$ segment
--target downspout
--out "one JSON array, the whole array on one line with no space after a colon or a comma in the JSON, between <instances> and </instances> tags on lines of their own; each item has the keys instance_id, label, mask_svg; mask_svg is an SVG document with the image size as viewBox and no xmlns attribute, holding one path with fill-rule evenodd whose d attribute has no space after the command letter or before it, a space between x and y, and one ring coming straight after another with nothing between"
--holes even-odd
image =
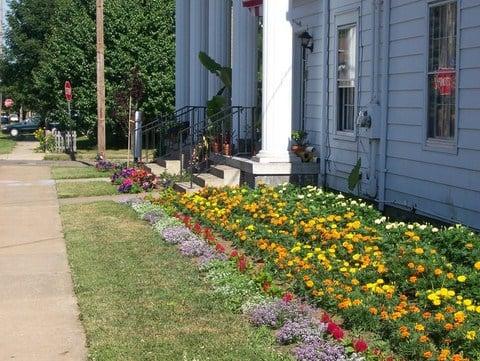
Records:
<instances>
[{"instance_id":1,"label":"downspout","mask_svg":"<svg viewBox=\"0 0 480 361\"><path fill-rule=\"evenodd\" d=\"M383 49L382 53L384 62L383 70L381 106L381 123L380 146L380 156L379 165L380 169L379 189L378 206L381 211L385 209L386 177L387 170L386 168L387 158L386 154L387 150L388 116L389 83L389 59L390 37L390 9L391 5L390 0L384 0L383 35Z\"/></svg>"},{"instance_id":2,"label":"downspout","mask_svg":"<svg viewBox=\"0 0 480 361\"><path fill-rule=\"evenodd\" d=\"M322 133L321 156L321 164L320 164L322 179L322 185L325 189L327 185L326 177L327 175L327 154L328 130L328 125L329 121L328 116L328 105L329 73L329 54L330 10L330 0L323 0L323 23L322 29L323 33L322 42L322 52L323 58L322 62L323 66L322 91Z\"/></svg>"}]
</instances>

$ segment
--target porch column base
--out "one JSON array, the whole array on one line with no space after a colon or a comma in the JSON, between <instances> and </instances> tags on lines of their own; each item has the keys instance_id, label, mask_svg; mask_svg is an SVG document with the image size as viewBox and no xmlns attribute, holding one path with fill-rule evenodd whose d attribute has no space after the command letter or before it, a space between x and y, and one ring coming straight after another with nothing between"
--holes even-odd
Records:
<instances>
[{"instance_id":1,"label":"porch column base","mask_svg":"<svg viewBox=\"0 0 480 361\"><path fill-rule=\"evenodd\" d=\"M282 152L272 152L261 150L256 156L252 157L253 161L261 163L294 163L301 162L301 159L293 153L288 151Z\"/></svg>"}]
</instances>

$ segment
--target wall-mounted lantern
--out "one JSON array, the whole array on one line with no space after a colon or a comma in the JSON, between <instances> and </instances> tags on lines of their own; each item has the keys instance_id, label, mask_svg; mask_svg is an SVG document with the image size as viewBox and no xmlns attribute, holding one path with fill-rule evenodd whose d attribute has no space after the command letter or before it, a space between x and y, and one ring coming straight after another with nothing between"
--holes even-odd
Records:
<instances>
[{"instance_id":1,"label":"wall-mounted lantern","mask_svg":"<svg viewBox=\"0 0 480 361\"><path fill-rule=\"evenodd\" d=\"M313 39L312 35L307 31L303 31L299 36L299 37L301 40L301 46L305 49L309 49L312 53L314 48Z\"/></svg>"}]
</instances>

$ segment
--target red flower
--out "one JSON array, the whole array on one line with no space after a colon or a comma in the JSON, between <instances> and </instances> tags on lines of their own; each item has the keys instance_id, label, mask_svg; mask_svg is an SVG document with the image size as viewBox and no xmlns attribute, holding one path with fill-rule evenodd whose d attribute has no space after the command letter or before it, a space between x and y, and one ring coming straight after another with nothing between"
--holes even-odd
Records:
<instances>
[{"instance_id":1,"label":"red flower","mask_svg":"<svg viewBox=\"0 0 480 361\"><path fill-rule=\"evenodd\" d=\"M195 223L194 228L193 226L193 231L198 234L202 233L202 227L199 223Z\"/></svg>"},{"instance_id":2,"label":"red flower","mask_svg":"<svg viewBox=\"0 0 480 361\"><path fill-rule=\"evenodd\" d=\"M240 272L245 272L247 268L247 262L245 258L245 257L242 256L237 262L237 267Z\"/></svg>"},{"instance_id":3,"label":"red flower","mask_svg":"<svg viewBox=\"0 0 480 361\"><path fill-rule=\"evenodd\" d=\"M368 349L368 345L365 340L360 339L353 341L353 346L356 352L363 352L367 350Z\"/></svg>"},{"instance_id":4,"label":"red flower","mask_svg":"<svg viewBox=\"0 0 480 361\"><path fill-rule=\"evenodd\" d=\"M332 322L329 322L327 328L328 332L337 340L341 340L344 336L344 332L339 326Z\"/></svg>"},{"instance_id":5,"label":"red flower","mask_svg":"<svg viewBox=\"0 0 480 361\"><path fill-rule=\"evenodd\" d=\"M329 315L328 315L325 311L322 315L321 321L324 323L331 323L332 321Z\"/></svg>"},{"instance_id":6,"label":"red flower","mask_svg":"<svg viewBox=\"0 0 480 361\"><path fill-rule=\"evenodd\" d=\"M221 252L219 253L223 253L225 252L225 248L222 244L218 243L217 243L215 247L216 251Z\"/></svg>"},{"instance_id":7,"label":"red flower","mask_svg":"<svg viewBox=\"0 0 480 361\"><path fill-rule=\"evenodd\" d=\"M291 302L292 301L294 297L292 293L288 292L283 295L282 300L287 303Z\"/></svg>"},{"instance_id":8,"label":"red flower","mask_svg":"<svg viewBox=\"0 0 480 361\"><path fill-rule=\"evenodd\" d=\"M262 284L262 288L264 292L268 292L270 290L271 286L269 282L265 282Z\"/></svg>"},{"instance_id":9,"label":"red flower","mask_svg":"<svg viewBox=\"0 0 480 361\"><path fill-rule=\"evenodd\" d=\"M235 258L239 256L238 252L237 250L233 250L230 254L230 258Z\"/></svg>"}]
</instances>

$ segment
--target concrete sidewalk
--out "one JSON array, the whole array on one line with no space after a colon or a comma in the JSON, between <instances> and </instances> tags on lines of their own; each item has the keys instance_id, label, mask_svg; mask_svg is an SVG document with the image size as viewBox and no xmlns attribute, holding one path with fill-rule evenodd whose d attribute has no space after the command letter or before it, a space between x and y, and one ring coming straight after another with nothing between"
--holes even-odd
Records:
<instances>
[{"instance_id":1,"label":"concrete sidewalk","mask_svg":"<svg viewBox=\"0 0 480 361\"><path fill-rule=\"evenodd\" d=\"M23 160L36 161L44 159L44 153L39 152L35 152L35 149L39 146L39 142L35 141L17 141L17 142L13 150L10 154L4 154L0 155L0 160Z\"/></svg>"},{"instance_id":2,"label":"concrete sidewalk","mask_svg":"<svg viewBox=\"0 0 480 361\"><path fill-rule=\"evenodd\" d=\"M71 276L68 265L54 181L51 180L49 167L4 165L0 165L0 360L45 361L68 360L86 360L85 334L78 318L78 309L73 291Z\"/></svg>"}]
</instances>

